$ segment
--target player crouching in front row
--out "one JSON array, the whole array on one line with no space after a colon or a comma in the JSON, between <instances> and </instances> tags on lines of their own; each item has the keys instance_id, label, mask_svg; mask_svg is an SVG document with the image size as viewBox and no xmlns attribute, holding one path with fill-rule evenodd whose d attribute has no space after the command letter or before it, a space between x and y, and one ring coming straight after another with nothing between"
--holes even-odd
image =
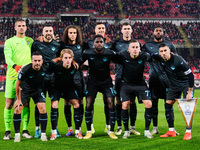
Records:
<instances>
[{"instance_id":1,"label":"player crouching in front row","mask_svg":"<svg viewBox=\"0 0 200 150\"><path fill-rule=\"evenodd\" d=\"M18 78L16 84L16 98L17 98L14 105L14 111L13 122L14 120L15 137L14 142L21 142L20 133L21 113L24 105L28 102L28 97L32 97L38 108L40 113L40 116L39 116L41 124L41 140L43 141L47 141L46 133L47 119L46 107L45 102L45 98L41 88L41 83L45 74L45 70L42 66L43 62L42 55L37 52L32 53L32 59L30 64L26 65L21 71L18 76Z\"/></svg>"}]
</instances>

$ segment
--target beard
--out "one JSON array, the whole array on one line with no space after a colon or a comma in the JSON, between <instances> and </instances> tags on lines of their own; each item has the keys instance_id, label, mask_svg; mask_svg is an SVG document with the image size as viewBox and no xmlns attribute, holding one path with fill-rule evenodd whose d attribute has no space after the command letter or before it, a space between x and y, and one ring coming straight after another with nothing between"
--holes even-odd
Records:
<instances>
[{"instance_id":1,"label":"beard","mask_svg":"<svg viewBox=\"0 0 200 150\"><path fill-rule=\"evenodd\" d=\"M97 46L96 49L99 53L100 52L103 51L103 47L98 48Z\"/></svg>"},{"instance_id":2,"label":"beard","mask_svg":"<svg viewBox=\"0 0 200 150\"><path fill-rule=\"evenodd\" d=\"M155 34L154 37L157 41L160 41L163 37L161 34L158 38Z\"/></svg>"},{"instance_id":3,"label":"beard","mask_svg":"<svg viewBox=\"0 0 200 150\"><path fill-rule=\"evenodd\" d=\"M34 66L35 70L38 70L36 71L40 70L40 65L36 65Z\"/></svg>"},{"instance_id":4,"label":"beard","mask_svg":"<svg viewBox=\"0 0 200 150\"><path fill-rule=\"evenodd\" d=\"M46 35L45 38L46 39L49 41L52 40L53 36L52 38L52 35Z\"/></svg>"}]
</instances>

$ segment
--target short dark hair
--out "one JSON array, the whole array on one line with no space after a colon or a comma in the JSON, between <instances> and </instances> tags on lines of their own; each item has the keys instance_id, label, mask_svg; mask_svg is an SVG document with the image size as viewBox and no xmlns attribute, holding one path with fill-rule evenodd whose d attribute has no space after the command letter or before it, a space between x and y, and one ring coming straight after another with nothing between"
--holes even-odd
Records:
<instances>
[{"instance_id":1,"label":"short dark hair","mask_svg":"<svg viewBox=\"0 0 200 150\"><path fill-rule=\"evenodd\" d=\"M42 54L38 51L34 51L36 52L33 52L31 56L36 55L40 55Z\"/></svg>"},{"instance_id":2,"label":"short dark hair","mask_svg":"<svg viewBox=\"0 0 200 150\"><path fill-rule=\"evenodd\" d=\"M157 28L161 28L164 33L164 29L161 25L157 25L154 29L155 30Z\"/></svg>"},{"instance_id":3,"label":"short dark hair","mask_svg":"<svg viewBox=\"0 0 200 150\"><path fill-rule=\"evenodd\" d=\"M164 43L163 43L159 45L159 48L167 46L169 48L168 44Z\"/></svg>"},{"instance_id":4,"label":"short dark hair","mask_svg":"<svg viewBox=\"0 0 200 150\"><path fill-rule=\"evenodd\" d=\"M95 35L93 39L95 41L96 38L100 38L104 39L105 38L101 35Z\"/></svg>"},{"instance_id":5,"label":"short dark hair","mask_svg":"<svg viewBox=\"0 0 200 150\"><path fill-rule=\"evenodd\" d=\"M46 23L42 26L45 27L52 27L52 24L48 23Z\"/></svg>"},{"instance_id":6,"label":"short dark hair","mask_svg":"<svg viewBox=\"0 0 200 150\"><path fill-rule=\"evenodd\" d=\"M127 22L125 22L121 25L124 26L130 25L131 27L131 24Z\"/></svg>"},{"instance_id":7,"label":"short dark hair","mask_svg":"<svg viewBox=\"0 0 200 150\"><path fill-rule=\"evenodd\" d=\"M103 22L96 22L95 27L98 25L102 24L105 25L105 23Z\"/></svg>"},{"instance_id":8,"label":"short dark hair","mask_svg":"<svg viewBox=\"0 0 200 150\"><path fill-rule=\"evenodd\" d=\"M25 22L25 19L24 21L21 17L19 20L18 18L15 22L15 26L17 22Z\"/></svg>"},{"instance_id":9,"label":"short dark hair","mask_svg":"<svg viewBox=\"0 0 200 150\"><path fill-rule=\"evenodd\" d=\"M139 41L135 39L133 39L128 43L131 44L129 43L134 43L138 42L139 44Z\"/></svg>"}]
</instances>

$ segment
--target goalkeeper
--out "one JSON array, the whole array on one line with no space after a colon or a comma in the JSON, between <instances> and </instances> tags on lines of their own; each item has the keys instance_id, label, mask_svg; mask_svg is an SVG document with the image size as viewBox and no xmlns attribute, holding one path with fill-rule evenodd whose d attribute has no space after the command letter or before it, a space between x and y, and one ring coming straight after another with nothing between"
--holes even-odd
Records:
<instances>
[{"instance_id":1,"label":"goalkeeper","mask_svg":"<svg viewBox=\"0 0 200 150\"><path fill-rule=\"evenodd\" d=\"M5 94L6 100L4 112L4 119L6 132L5 133L4 140L10 140L11 136L10 134L11 130L11 123L12 119L11 110L13 106L14 100L16 95L15 90L15 84L18 76L18 72L22 65L26 65L30 63L31 63L31 49L30 49L33 42L33 39L25 36L25 31L26 33L27 27L25 21L22 19L20 19L15 22L15 24L14 28L16 32L16 36L12 36L14 37L7 39L4 46L4 52L6 64L8 65L6 76L6 85ZM24 107L22 111L23 127L23 132L22 136L26 138L31 138L33 137L29 135L28 129L28 125L30 113L30 110L28 105L24 105Z\"/></svg>"}]
</instances>

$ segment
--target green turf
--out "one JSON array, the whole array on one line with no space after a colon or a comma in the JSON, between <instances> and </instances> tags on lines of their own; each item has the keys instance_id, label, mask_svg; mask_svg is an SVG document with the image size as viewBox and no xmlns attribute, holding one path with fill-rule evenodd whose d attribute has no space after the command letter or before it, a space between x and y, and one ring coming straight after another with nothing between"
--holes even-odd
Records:
<instances>
[{"instance_id":1,"label":"green turf","mask_svg":"<svg viewBox=\"0 0 200 150\"><path fill-rule=\"evenodd\" d=\"M142 134L139 136L131 135L129 139L122 139L122 134L118 140L114 140L110 139L106 133L104 133L105 125L105 119L103 111L103 103L101 94L99 93L95 103L94 114L94 127L96 131L92 139L86 140L79 140L74 137L66 137L65 135L67 131L67 125L65 120L63 111L64 105L63 100L60 101L59 108L59 117L58 128L62 136L54 141L43 142L38 139L24 139L23 137L20 143L14 143L13 138L9 141L2 141L4 134L5 130L3 117L3 113L5 102L4 93L0 93L0 141L0 149L7 149L11 150L24 149L82 149L80 150L89 149L123 149L144 149L142 150L151 149L157 149L161 150L166 149L174 149L189 150L187 149L199 150L200 148L199 140L200 136L200 125L199 121L200 109L200 105L198 102L196 112L194 116L193 126L192 133L192 140L188 141L183 141L182 138L183 138L186 126L180 111L179 110L177 104L174 105L175 117L175 128L180 134L179 136L172 138L160 138L159 135L164 133L168 130L168 128L164 113L164 105L163 100L159 100L159 128L160 134L156 135L154 139L148 139L144 137L144 106L141 104L137 104L138 112L136 124L136 129ZM29 126L30 135L34 135L35 128L34 121L34 105L31 101L31 114ZM51 124L50 123L50 101L48 98L47 103L48 117L47 136L50 137ZM82 133L85 134L86 128L85 121L83 121L82 128ZM200 97L200 90L196 90L195 97ZM14 128L12 124L12 130L11 135L14 136ZM152 124L150 128L152 130Z\"/></svg>"}]
</instances>

